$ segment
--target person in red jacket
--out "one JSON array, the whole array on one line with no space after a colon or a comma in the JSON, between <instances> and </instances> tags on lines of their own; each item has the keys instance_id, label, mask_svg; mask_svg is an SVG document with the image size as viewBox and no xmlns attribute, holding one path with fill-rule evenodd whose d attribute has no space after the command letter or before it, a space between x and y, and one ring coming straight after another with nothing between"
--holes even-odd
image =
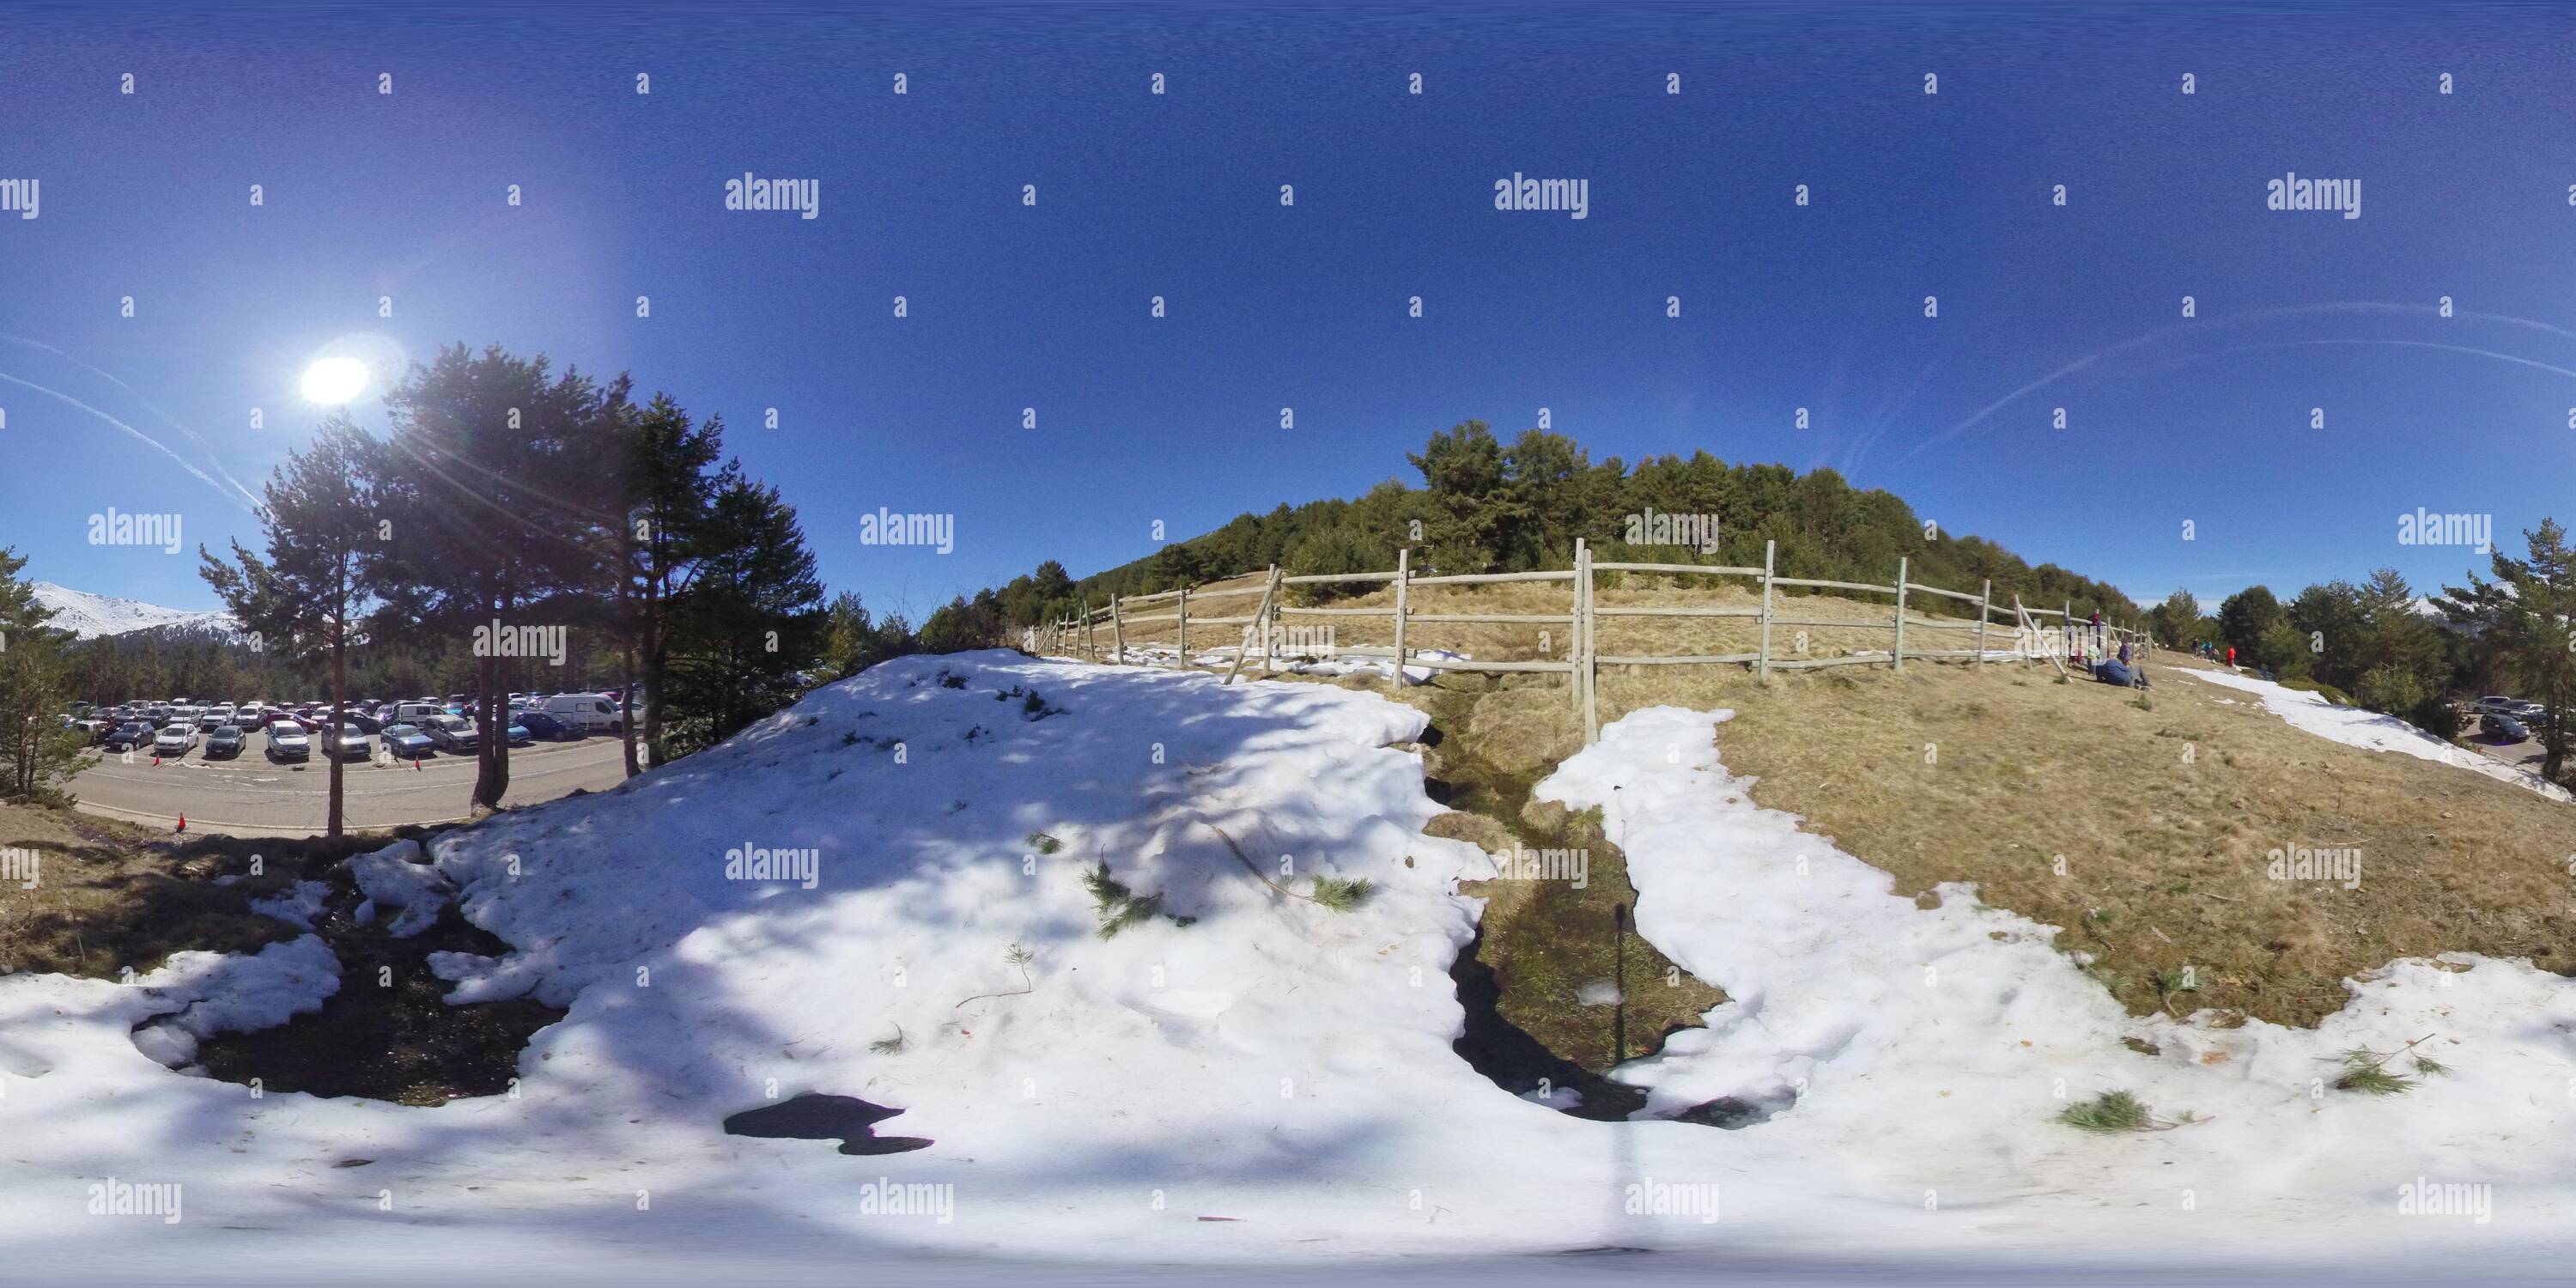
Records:
<instances>
[{"instance_id":1,"label":"person in red jacket","mask_svg":"<svg viewBox=\"0 0 2576 1288\"><path fill-rule=\"evenodd\" d=\"M2232 670L2235 666L2235 661L2236 651L2231 644L2226 651L2226 663Z\"/></svg>"}]
</instances>

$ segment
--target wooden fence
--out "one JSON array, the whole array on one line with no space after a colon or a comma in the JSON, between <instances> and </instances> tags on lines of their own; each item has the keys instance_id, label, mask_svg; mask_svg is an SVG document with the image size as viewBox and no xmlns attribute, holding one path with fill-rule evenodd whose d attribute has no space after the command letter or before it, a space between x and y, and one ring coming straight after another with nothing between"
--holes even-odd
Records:
<instances>
[{"instance_id":1,"label":"wooden fence","mask_svg":"<svg viewBox=\"0 0 2576 1288\"><path fill-rule=\"evenodd\" d=\"M1406 667L1436 671L1567 674L1570 704L1582 719L1587 742L1598 741L1597 680L1603 666L1745 665L1757 675L1837 666L1884 664L1901 673L1908 660L2049 661L2063 671L2062 658L2080 652L2101 658L2125 642L2151 653L2152 638L2139 630L2075 619L2070 601L2054 609L1993 602L1991 580L1974 594L1912 582L1902 557L1890 585L1779 576L1776 543L1766 542L1762 567L1594 561L1588 545L1578 538L1571 569L1552 571L1423 576L1413 573L1409 549L1401 550L1395 571L1284 577L1277 566L1224 581L1260 578L1258 585L1225 586L1218 581L1144 596L1112 597L1107 604L1027 630L1029 651L1125 664L1130 655L1128 628L1172 623L1180 666L1191 667L1190 629L1241 628L1225 667L1230 684L1256 649L1267 675L1285 618L1392 618L1393 647L1335 648L1335 656L1388 659L1391 685L1402 685ZM1595 643L1602 618L1732 618L1758 621L1757 648L1750 652L1667 655L1601 655ZM1569 629L1568 652L1563 660L1487 660L1427 655L1407 646L1409 624L1563 625ZM1759 607L1599 605L1594 593L1600 573L1747 579L1760 590ZM1564 613L1422 613L1410 605L1413 588L1566 582L1572 600ZM1890 649L1836 657L1781 657L1773 649L1774 627L1885 630L1892 633ZM1892 596L1893 609L1884 621L1794 615L1797 599L1777 595L1784 588ZM1395 588L1391 606L1303 607L1284 604L1280 592L1288 586L1390 584ZM1908 612L1909 598L1924 594L1970 606L1974 618L1941 620ZM1974 634L1972 646L1928 648L1908 645L1908 630ZM1193 607L1256 597L1248 613L1194 614ZM2009 633L1998 647L1991 628L2000 625Z\"/></svg>"}]
</instances>

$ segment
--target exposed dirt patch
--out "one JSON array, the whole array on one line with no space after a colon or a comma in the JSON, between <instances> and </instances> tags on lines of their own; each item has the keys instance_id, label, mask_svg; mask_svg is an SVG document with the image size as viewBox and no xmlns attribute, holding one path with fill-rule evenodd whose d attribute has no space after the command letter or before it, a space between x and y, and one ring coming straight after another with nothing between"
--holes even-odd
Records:
<instances>
[{"instance_id":1,"label":"exposed dirt patch","mask_svg":"<svg viewBox=\"0 0 2576 1288\"><path fill-rule=\"evenodd\" d=\"M315 927L343 964L341 988L318 1010L264 1031L218 1035L200 1044L199 1063L216 1078L245 1084L256 1078L268 1090L378 1099L413 1105L438 1105L455 1098L503 1094L515 1080L519 1055L534 1033L564 1017L564 1010L521 998L451 1007L442 1000L451 985L430 972L426 959L436 951L496 955L510 951L507 943L465 921L452 905L442 910L432 928L408 939L387 934L383 918L362 927L351 917L362 896L342 865L335 864L317 877L333 887Z\"/></svg>"},{"instance_id":2,"label":"exposed dirt patch","mask_svg":"<svg viewBox=\"0 0 2576 1288\"><path fill-rule=\"evenodd\" d=\"M429 840L445 828L406 828L339 838L174 837L159 831L62 810L0 805L0 846L37 855L36 884L0 883L0 974L21 971L113 978L126 969L147 973L181 950L247 953L307 933L296 925L251 911L251 901L284 894L298 881L319 881L332 888L315 928L343 964L342 988L317 1011L266 1031L218 1035L199 1044L199 1063L215 1077L274 1090L360 1096L420 1105L507 1091L528 1037L565 1013L527 1000L449 1007L441 999L449 986L426 969L432 951L499 954L509 947L447 909L431 929L409 940L389 937L381 924L359 927L350 915L361 899L344 861L403 839Z\"/></svg>"},{"instance_id":3,"label":"exposed dirt patch","mask_svg":"<svg viewBox=\"0 0 2576 1288\"><path fill-rule=\"evenodd\" d=\"M1726 995L1683 971L1633 931L1628 917L1636 899L1620 850L1602 835L1598 811L1576 815L1555 804L1531 805L1530 790L1572 746L1521 725L1537 714L1515 686L1417 686L1408 696L1431 711L1441 736L1425 739L1426 790L1457 812L1435 821L1432 833L1468 841L1514 865L1507 879L1460 883L1462 893L1488 900L1478 939L1452 968L1470 1017L1458 1050L1473 1065L1511 1091L1569 1087L1583 1095L1582 1117L1622 1118L1644 1104L1643 1094L1600 1076L1622 1061L1654 1052L1674 1030L1693 1026ZM1484 752L1501 748L1509 763L1498 764Z\"/></svg>"}]
</instances>

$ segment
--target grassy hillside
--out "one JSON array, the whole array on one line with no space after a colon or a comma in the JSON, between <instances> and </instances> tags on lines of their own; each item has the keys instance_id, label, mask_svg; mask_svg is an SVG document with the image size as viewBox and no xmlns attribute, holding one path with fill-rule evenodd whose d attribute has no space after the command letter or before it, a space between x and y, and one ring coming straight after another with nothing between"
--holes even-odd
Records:
<instances>
[{"instance_id":1,"label":"grassy hillside","mask_svg":"<svg viewBox=\"0 0 2576 1288\"><path fill-rule=\"evenodd\" d=\"M2018 594L2035 607L2065 603L2134 626L2143 615L2119 589L2051 564L2032 565L1992 542L1930 526L1901 499L1885 491L1855 489L1829 468L1801 475L1777 464L1729 464L1705 451L1628 463L1614 457L1595 463L1581 445L1563 435L1530 429L1506 446L1481 421L1470 421L1436 435L1408 460L1422 481L1417 487L1390 479L1355 500L1332 499L1244 514L1211 532L1167 545L1152 555L1076 580L1054 561L995 590L952 604L925 624L922 637L937 646L981 643L1004 627L1032 624L1119 596L1153 593L1280 564L1292 575L1392 570L1400 548L1413 548L1415 567L1453 574L1569 567L1578 536L1603 560L1759 566L1766 541L1776 542L1783 576L1887 583L1902 556L1919 583L1971 590L1991 578L1998 600ZM1649 522L1655 514L1710 520L1715 540L1660 544Z\"/></svg>"}]
</instances>

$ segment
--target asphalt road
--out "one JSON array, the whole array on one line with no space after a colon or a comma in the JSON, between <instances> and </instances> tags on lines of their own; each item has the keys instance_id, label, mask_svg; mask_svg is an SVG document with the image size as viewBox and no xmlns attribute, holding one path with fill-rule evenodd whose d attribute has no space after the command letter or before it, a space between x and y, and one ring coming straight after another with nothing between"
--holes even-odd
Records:
<instances>
[{"instance_id":1,"label":"asphalt road","mask_svg":"<svg viewBox=\"0 0 2576 1288\"><path fill-rule=\"evenodd\" d=\"M156 766L147 748L129 763L112 753L71 780L82 811L150 825L173 828L183 813L190 831L249 836L303 836L322 832L327 811L328 761L317 755L307 762L281 764L267 760L261 735L237 758L207 762L200 748ZM465 820L475 775L475 757L442 754L418 764L350 761L343 774L346 825L361 829ZM623 781L622 741L597 734L580 742L535 744L511 750L511 782L504 804L528 804L558 798L578 789L603 790Z\"/></svg>"},{"instance_id":2,"label":"asphalt road","mask_svg":"<svg viewBox=\"0 0 2576 1288\"><path fill-rule=\"evenodd\" d=\"M2545 763L2545 749L2537 737L2517 742L2500 742L2486 735L2473 732L2468 739L2469 744L2493 759L2538 773Z\"/></svg>"}]
</instances>

